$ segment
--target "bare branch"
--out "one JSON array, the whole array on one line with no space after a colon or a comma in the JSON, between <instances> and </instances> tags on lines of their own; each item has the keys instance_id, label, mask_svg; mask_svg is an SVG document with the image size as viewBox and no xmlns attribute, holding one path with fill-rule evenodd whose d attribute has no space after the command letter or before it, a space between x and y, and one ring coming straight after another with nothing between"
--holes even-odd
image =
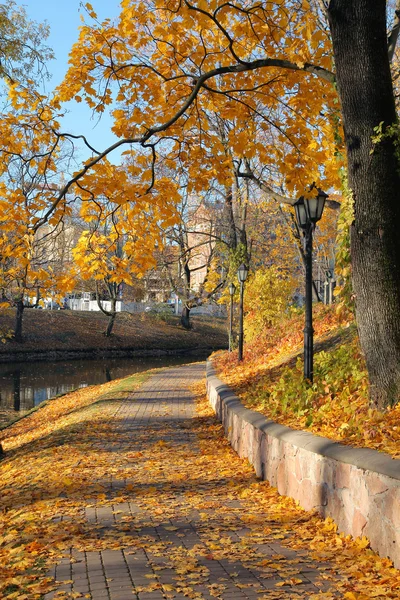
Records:
<instances>
[{"instance_id":1,"label":"bare branch","mask_svg":"<svg viewBox=\"0 0 400 600\"><path fill-rule=\"evenodd\" d=\"M251 169L247 160L246 162L246 171L237 170L237 176L243 178L253 181L257 186L261 190L270 198L280 203L289 205L293 206L297 199L298 198L289 198L277 193L258 177L254 173ZM334 200L326 199L326 206L334 210L338 210L340 207L340 203Z\"/></svg>"}]
</instances>

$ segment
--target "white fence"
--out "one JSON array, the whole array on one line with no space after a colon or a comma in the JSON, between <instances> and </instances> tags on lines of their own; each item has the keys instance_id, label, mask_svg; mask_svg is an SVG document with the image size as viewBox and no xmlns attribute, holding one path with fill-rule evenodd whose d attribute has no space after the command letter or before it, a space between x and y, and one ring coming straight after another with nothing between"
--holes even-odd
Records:
<instances>
[{"instance_id":1,"label":"white fence","mask_svg":"<svg viewBox=\"0 0 400 600\"><path fill-rule=\"evenodd\" d=\"M68 306L71 310L88 311L100 311L97 301L93 300L79 299L70 299L66 301ZM111 311L111 301L100 301L102 306L104 310ZM117 300L116 305L116 311L119 312L122 310L122 302Z\"/></svg>"},{"instance_id":2,"label":"white fence","mask_svg":"<svg viewBox=\"0 0 400 600\"><path fill-rule=\"evenodd\" d=\"M118 312L125 311L131 313L139 313L144 312L153 306L157 307L157 303L153 304L148 302L125 302L118 300L116 304L116 311ZM70 310L84 311L100 311L97 301L82 298L80 299L67 299L67 305ZM205 314L217 316L226 316L226 308L223 306L207 304L207 305L202 306L191 309L191 314ZM111 309L111 301L101 301L103 308L109 312ZM182 309L181 305L179 305L178 314L180 314Z\"/></svg>"}]
</instances>

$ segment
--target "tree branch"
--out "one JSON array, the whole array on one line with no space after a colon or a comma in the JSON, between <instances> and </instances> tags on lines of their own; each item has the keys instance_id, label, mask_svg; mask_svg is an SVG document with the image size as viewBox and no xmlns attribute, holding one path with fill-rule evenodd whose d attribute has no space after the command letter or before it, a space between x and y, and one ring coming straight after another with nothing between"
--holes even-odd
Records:
<instances>
[{"instance_id":1,"label":"tree branch","mask_svg":"<svg viewBox=\"0 0 400 600\"><path fill-rule=\"evenodd\" d=\"M73 177L66 183L41 219L36 222L32 229L34 233L46 222L73 185L77 182L93 167L114 150L124 145L137 143L143 146L150 138L156 134L167 130L179 120L193 103L200 91L208 80L222 75L242 73L264 68L273 67L310 73L322 78L332 84L335 80L335 76L331 71L306 62L301 68L296 64L284 59L272 59L266 58L235 65L215 68L200 76L195 80L195 84L191 93L178 111L167 121L162 124L148 128L145 134L137 137L127 138L118 141L86 162L82 169L75 173ZM67 137L67 134L62 134L63 137Z\"/></svg>"},{"instance_id":2,"label":"tree branch","mask_svg":"<svg viewBox=\"0 0 400 600\"><path fill-rule=\"evenodd\" d=\"M392 63L395 51L396 46L400 31L400 0L396 0L395 13L394 23L391 31L388 37L388 48L389 62Z\"/></svg>"},{"instance_id":3,"label":"tree branch","mask_svg":"<svg viewBox=\"0 0 400 600\"><path fill-rule=\"evenodd\" d=\"M246 171L237 170L237 176L243 178L253 181L261 191L262 191L270 198L278 202L283 204L287 204L293 206L298 198L289 198L281 195L275 192L264 182L258 177L254 173L251 169L247 160L246 162ZM338 210L340 207L340 203L334 200L326 199L326 206L334 210Z\"/></svg>"}]
</instances>

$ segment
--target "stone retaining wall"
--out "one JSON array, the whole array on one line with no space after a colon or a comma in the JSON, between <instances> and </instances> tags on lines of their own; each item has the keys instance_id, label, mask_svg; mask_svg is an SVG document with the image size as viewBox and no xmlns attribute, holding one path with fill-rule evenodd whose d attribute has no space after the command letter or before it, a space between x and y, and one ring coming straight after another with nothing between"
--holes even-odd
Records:
<instances>
[{"instance_id":1,"label":"stone retaining wall","mask_svg":"<svg viewBox=\"0 0 400 600\"><path fill-rule=\"evenodd\" d=\"M296 431L268 420L261 414L245 408L234 394L215 374L212 365L207 362L207 392L210 403L224 427L226 436L239 456L247 458L254 467L258 476L268 481L277 488L280 494L292 497L306 510L317 509L322 516L333 518L341 531L355 537L364 535L368 537L372 548L382 556L388 556L393 560L396 567L400 569L400 461L374 450L353 448L307 432Z\"/></svg>"}]
</instances>

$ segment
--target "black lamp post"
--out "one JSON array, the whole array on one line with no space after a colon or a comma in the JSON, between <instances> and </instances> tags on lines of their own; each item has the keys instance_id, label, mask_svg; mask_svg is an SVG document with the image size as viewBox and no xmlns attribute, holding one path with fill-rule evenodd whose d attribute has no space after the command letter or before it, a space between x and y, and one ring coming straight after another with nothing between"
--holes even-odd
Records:
<instances>
[{"instance_id":1,"label":"black lamp post","mask_svg":"<svg viewBox=\"0 0 400 600\"><path fill-rule=\"evenodd\" d=\"M229 286L230 302L230 314L229 335L229 352L233 351L232 350L233 332L233 298L236 290L236 286L232 283L231 282Z\"/></svg>"},{"instance_id":2,"label":"black lamp post","mask_svg":"<svg viewBox=\"0 0 400 600\"><path fill-rule=\"evenodd\" d=\"M301 197L294 205L297 223L302 230L305 238L305 266L306 270L305 299L305 317L304 340L304 377L313 383L313 336L312 313L312 248L313 232L315 225L320 219L322 215L326 199L329 196L321 190L317 189L317 196L310 198Z\"/></svg>"},{"instance_id":3,"label":"black lamp post","mask_svg":"<svg viewBox=\"0 0 400 600\"><path fill-rule=\"evenodd\" d=\"M248 275L248 269L245 264L242 263L238 269L237 275L240 286L240 293L239 316L239 331L238 360L241 361L243 360L243 307L244 283Z\"/></svg>"}]
</instances>

